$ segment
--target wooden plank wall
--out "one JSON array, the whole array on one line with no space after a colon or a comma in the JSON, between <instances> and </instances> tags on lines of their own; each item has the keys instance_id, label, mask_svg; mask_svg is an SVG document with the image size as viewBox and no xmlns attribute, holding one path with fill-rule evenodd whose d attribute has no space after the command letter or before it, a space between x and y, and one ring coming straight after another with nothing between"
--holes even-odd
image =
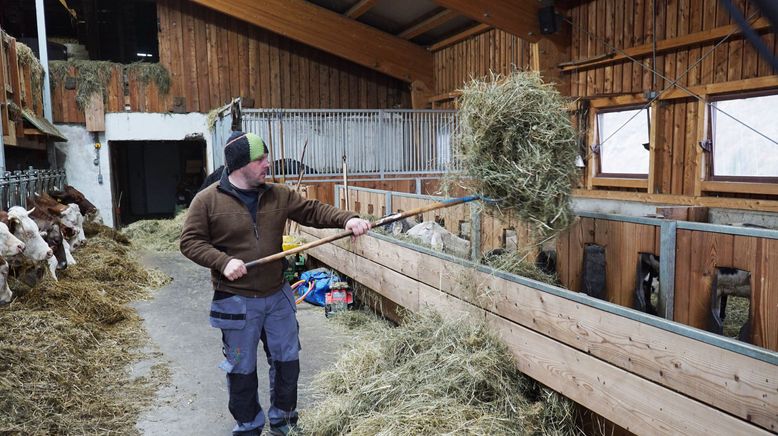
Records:
<instances>
[{"instance_id":1,"label":"wooden plank wall","mask_svg":"<svg viewBox=\"0 0 778 436\"><path fill-rule=\"evenodd\" d=\"M626 49L651 43L654 34L659 41L697 34L734 23L718 0L669 0L657 3L656 30L652 10L652 2L648 0L590 0L570 9L569 14L572 20L572 62L595 58L617 49ZM766 61L759 56L752 45L738 34L714 49L719 40L675 49L657 55L656 70L667 79L658 76L654 78L648 69L628 60L592 67L582 67L570 72L572 97L617 96L627 94L639 94L653 87L652 82L656 80L655 89L661 91L677 78L679 84L685 87L727 82L775 75ZM703 137L703 132L699 131L698 120L702 116L696 99L676 99L662 102L659 110L656 179L658 184L656 193L689 196L695 195L694 180L699 171L694 149ZM753 20L761 16L754 4L743 0L733 2ZM771 50L778 53L774 30L762 33L762 39ZM637 57L639 61L652 65L651 53ZM697 60L709 53L701 62Z\"/></svg>"},{"instance_id":2,"label":"wooden plank wall","mask_svg":"<svg viewBox=\"0 0 778 436\"><path fill-rule=\"evenodd\" d=\"M717 267L729 267L749 271L751 275L751 297L752 344L778 351L778 269L774 267L778 259L778 240L686 230L679 230L677 234L675 296L675 321L705 330L709 329L711 293Z\"/></svg>"},{"instance_id":3,"label":"wooden plank wall","mask_svg":"<svg viewBox=\"0 0 778 436\"><path fill-rule=\"evenodd\" d=\"M660 255L660 228L656 226L600 219L581 217L565 232L559 235L557 242L557 270L561 284L567 289L577 292L581 290L581 277L585 245L594 244L604 247L606 256L606 299L612 303L627 307L633 308L637 281L637 271L641 252ZM679 275L685 272L676 270Z\"/></svg>"},{"instance_id":4,"label":"wooden plank wall","mask_svg":"<svg viewBox=\"0 0 778 436\"><path fill-rule=\"evenodd\" d=\"M170 95L184 97L187 111L205 112L229 102L231 98L239 96L253 98L255 108L410 108L409 84L297 42L185 0L158 0L160 62L170 70L173 81Z\"/></svg>"},{"instance_id":5,"label":"wooden plank wall","mask_svg":"<svg viewBox=\"0 0 778 436\"><path fill-rule=\"evenodd\" d=\"M443 94L453 92L459 89L472 78L480 78L488 75L490 71L502 74L507 74L516 69L523 70L530 70L530 44L524 40L501 30L494 29L472 37L466 40L433 52L433 64L435 79L435 94ZM445 108L454 108L454 100L441 101L436 107Z\"/></svg>"},{"instance_id":6,"label":"wooden plank wall","mask_svg":"<svg viewBox=\"0 0 778 436\"><path fill-rule=\"evenodd\" d=\"M654 32L659 41L701 32L734 23L718 0L669 0L657 3L656 30L653 29L654 18L651 0L590 0L568 10L572 23L572 62L593 58L612 52L611 46L621 50L651 43ZM695 65L696 61L715 46L718 41L669 51L657 55L656 68L667 78L673 80L680 76L678 83L684 86L704 85L774 75L766 61L760 58L751 44L743 40L742 36L735 36L719 46L699 64ZM580 69L572 74L571 94L575 97L632 93L639 93L650 88L653 78L649 71L626 59L611 65ZM747 17L758 18L760 14L754 4L743 0L735 0L735 4ZM761 36L766 45L778 53L774 32L767 32ZM660 91L671 83L657 76L657 87ZM650 53L637 58L650 66L651 58ZM691 66L689 73L683 74Z\"/></svg>"}]
</instances>

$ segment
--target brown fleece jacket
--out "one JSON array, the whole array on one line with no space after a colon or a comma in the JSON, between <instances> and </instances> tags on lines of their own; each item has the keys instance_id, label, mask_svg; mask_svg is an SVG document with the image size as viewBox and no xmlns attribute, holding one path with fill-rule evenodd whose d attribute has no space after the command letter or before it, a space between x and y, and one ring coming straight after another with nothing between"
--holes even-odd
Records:
<instances>
[{"instance_id":1,"label":"brown fleece jacket","mask_svg":"<svg viewBox=\"0 0 778 436\"><path fill-rule=\"evenodd\" d=\"M344 228L346 221L358 215L349 211L343 211L315 200L307 200L286 185L266 184L260 191L255 222L248 210L224 177L220 183L215 183L197 194L190 205L182 231L180 243L181 253L198 264L211 269L212 281L215 290L246 296L268 296L281 288L284 279L282 260L249 268L248 274L234 281L230 281L221 274L230 259L237 258L246 262L274 254L282 251L282 239L285 223L288 218L306 226L321 228Z\"/></svg>"}]
</instances>

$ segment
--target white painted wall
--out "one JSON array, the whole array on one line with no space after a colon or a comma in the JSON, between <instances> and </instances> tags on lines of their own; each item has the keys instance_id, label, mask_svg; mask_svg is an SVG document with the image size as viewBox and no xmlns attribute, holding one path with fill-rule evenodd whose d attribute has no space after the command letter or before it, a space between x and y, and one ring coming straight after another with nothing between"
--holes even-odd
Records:
<instances>
[{"instance_id":1,"label":"white painted wall","mask_svg":"<svg viewBox=\"0 0 778 436\"><path fill-rule=\"evenodd\" d=\"M110 141L160 141L169 140L174 141L183 140L199 134L206 142L206 158L208 171L213 171L212 152L212 135L206 124L206 115L198 113L180 114L138 113L110 113L105 116L106 132L99 134L99 140L102 146L99 152L103 184L98 184L98 168L93 162L96 156L94 149L94 137L81 125L56 125L69 142L56 144L58 150L65 155L63 166L66 170L69 184L81 191L100 210L106 225L113 226L113 204L111 182Z\"/></svg>"}]
</instances>

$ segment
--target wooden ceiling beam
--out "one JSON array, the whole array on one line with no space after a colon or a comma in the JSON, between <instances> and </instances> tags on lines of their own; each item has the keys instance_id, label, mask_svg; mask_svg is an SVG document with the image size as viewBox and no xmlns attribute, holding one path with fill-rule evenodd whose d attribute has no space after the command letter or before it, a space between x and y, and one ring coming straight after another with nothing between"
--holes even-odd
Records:
<instances>
[{"instance_id":1,"label":"wooden ceiling beam","mask_svg":"<svg viewBox=\"0 0 778 436\"><path fill-rule=\"evenodd\" d=\"M378 0L360 0L350 8L345 14L348 18L356 19L370 10L375 4Z\"/></svg>"},{"instance_id":2,"label":"wooden ceiling beam","mask_svg":"<svg viewBox=\"0 0 778 436\"><path fill-rule=\"evenodd\" d=\"M485 32L493 28L491 25L485 24L478 24L464 31L449 37L434 44L428 47L429 50L434 52L455 44L468 38Z\"/></svg>"},{"instance_id":3,"label":"wooden ceiling beam","mask_svg":"<svg viewBox=\"0 0 778 436\"><path fill-rule=\"evenodd\" d=\"M422 82L430 86L434 85L432 55L424 48L405 40L381 31L304 0L191 0L193 2L266 29L276 33L399 79L409 82Z\"/></svg>"},{"instance_id":4,"label":"wooden ceiling beam","mask_svg":"<svg viewBox=\"0 0 778 436\"><path fill-rule=\"evenodd\" d=\"M396 36L408 40L412 39L433 29L440 26L458 16L455 12L447 9L446 9L404 30Z\"/></svg>"},{"instance_id":5,"label":"wooden ceiling beam","mask_svg":"<svg viewBox=\"0 0 778 436\"><path fill-rule=\"evenodd\" d=\"M434 0L438 5L455 11L481 23L488 24L519 37L530 42L537 42L542 39L548 39L561 46L569 46L571 42L568 31L564 31L565 25L562 30L550 35L541 35L538 17L538 12L542 4L537 0Z\"/></svg>"}]
</instances>

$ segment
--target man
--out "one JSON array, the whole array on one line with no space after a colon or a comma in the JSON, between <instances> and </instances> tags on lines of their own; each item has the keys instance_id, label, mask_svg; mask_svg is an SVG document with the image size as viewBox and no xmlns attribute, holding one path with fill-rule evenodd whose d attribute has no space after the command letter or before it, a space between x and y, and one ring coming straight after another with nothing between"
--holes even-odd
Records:
<instances>
[{"instance_id":1,"label":"man","mask_svg":"<svg viewBox=\"0 0 778 436\"><path fill-rule=\"evenodd\" d=\"M370 223L357 217L356 213L340 210L313 200L307 200L285 185L269 185L264 183L269 166L266 146L260 137L252 133L234 132L225 145L225 169L220 180L198 193L192 201L182 231L180 247L183 254L198 264L211 269L214 294L210 314L210 324L222 330L224 361L220 366L227 374L230 412L236 420L233 435L260 435L265 422L265 415L258 401L256 360L260 335L272 361L271 402L268 414L272 435L284 435L297 425L297 386L299 371L299 344L295 302L289 284L284 280L281 260L247 270L244 262L281 252L283 230L287 217L306 226L346 228L358 236L369 231Z\"/></svg>"}]
</instances>

